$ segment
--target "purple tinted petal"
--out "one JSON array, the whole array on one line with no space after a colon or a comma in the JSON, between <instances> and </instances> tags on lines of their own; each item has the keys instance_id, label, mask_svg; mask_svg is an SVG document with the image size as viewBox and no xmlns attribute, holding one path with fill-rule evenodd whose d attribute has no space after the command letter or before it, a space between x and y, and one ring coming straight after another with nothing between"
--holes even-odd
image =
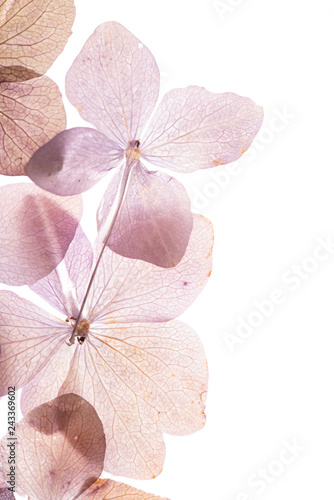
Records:
<instances>
[{"instance_id":1,"label":"purple tinted petal","mask_svg":"<svg viewBox=\"0 0 334 500\"><path fill-rule=\"evenodd\" d=\"M17 65L35 70L41 74L45 73L63 49L70 35L75 13L74 0L49 1L51 0L4 0L1 2L0 39L1 52L0 57L0 65L5 66Z\"/></svg>"},{"instance_id":2,"label":"purple tinted petal","mask_svg":"<svg viewBox=\"0 0 334 500\"><path fill-rule=\"evenodd\" d=\"M78 500L151 500L169 500L166 498L162 498L142 491L125 484L114 481L110 479L103 479L99 478L84 494L80 496Z\"/></svg>"},{"instance_id":3,"label":"purple tinted petal","mask_svg":"<svg viewBox=\"0 0 334 500\"><path fill-rule=\"evenodd\" d=\"M1 348L0 365L0 395L7 394L9 386L14 386L17 390L34 378L44 367L65 341L70 332L69 327L33 304L11 292L1 290L0 295L0 344Z\"/></svg>"},{"instance_id":4,"label":"purple tinted petal","mask_svg":"<svg viewBox=\"0 0 334 500\"><path fill-rule=\"evenodd\" d=\"M77 228L75 235L61 264L47 276L29 287L39 295L52 305L62 312L68 317L75 316L78 312L84 295L86 291L91 270L93 257L92 246L79 225Z\"/></svg>"},{"instance_id":5,"label":"purple tinted petal","mask_svg":"<svg viewBox=\"0 0 334 500\"><path fill-rule=\"evenodd\" d=\"M31 184L13 184L0 188L0 281L9 285L18 285L31 284L50 273L62 260L75 234L82 212L82 201L80 196L70 197L59 197L50 194Z\"/></svg>"},{"instance_id":6,"label":"purple tinted petal","mask_svg":"<svg viewBox=\"0 0 334 500\"><path fill-rule=\"evenodd\" d=\"M130 183L123 204L108 242L109 248L120 255L134 259L140 259L165 268L173 267L179 263L185 252L192 229L193 221L189 198L185 189L181 183L168 175L157 172L149 172L138 162L133 170ZM119 181L120 173L112 181L104 196L98 215L98 228L107 217L116 194Z\"/></svg>"},{"instance_id":7,"label":"purple tinted petal","mask_svg":"<svg viewBox=\"0 0 334 500\"><path fill-rule=\"evenodd\" d=\"M213 232L211 222L199 215L194 215L194 223L188 246L184 256L176 267L169 269L164 269L142 261L124 258L112 252L106 248L94 283L90 303L91 317L108 323L144 321L152 322L167 321L176 317L185 311L198 295L203 288L211 272L212 260Z\"/></svg>"},{"instance_id":8,"label":"purple tinted petal","mask_svg":"<svg viewBox=\"0 0 334 500\"><path fill-rule=\"evenodd\" d=\"M0 83L0 113L1 117L0 140L0 173L4 175L25 175L25 166L32 154L41 146L66 127L66 117L61 94L56 84L45 75L28 81L12 83L8 82Z\"/></svg>"},{"instance_id":9,"label":"purple tinted petal","mask_svg":"<svg viewBox=\"0 0 334 500\"><path fill-rule=\"evenodd\" d=\"M9 488L1 488L0 491L0 500L15 500L14 493L10 490L7 489Z\"/></svg>"},{"instance_id":10,"label":"purple tinted petal","mask_svg":"<svg viewBox=\"0 0 334 500\"><path fill-rule=\"evenodd\" d=\"M16 432L18 455L16 467L16 491L21 494L27 494L31 500L73 500L93 484L102 472L105 450L105 439L102 424L94 408L85 400L74 394L68 394L59 397L34 409L22 420L16 426ZM0 450L0 458L6 471L9 470L7 445L9 441L5 438L1 441Z\"/></svg>"},{"instance_id":11,"label":"purple tinted petal","mask_svg":"<svg viewBox=\"0 0 334 500\"><path fill-rule=\"evenodd\" d=\"M201 87L191 86L185 88L172 90L165 95L151 121L141 148L143 157L156 165L169 168L181 172L190 172L198 169L207 168L235 161L247 150L261 126L263 118L263 110L250 99L232 93L214 94Z\"/></svg>"},{"instance_id":12,"label":"purple tinted petal","mask_svg":"<svg viewBox=\"0 0 334 500\"><path fill-rule=\"evenodd\" d=\"M70 101L77 109L83 118L94 125L97 129L110 137L123 147L127 147L129 141L140 139L142 128L152 112L158 96L159 86L159 72L153 55L142 43L120 24L113 22L108 22L99 26L88 40L68 72L66 79L66 93Z\"/></svg>"},{"instance_id":13,"label":"purple tinted petal","mask_svg":"<svg viewBox=\"0 0 334 500\"><path fill-rule=\"evenodd\" d=\"M117 145L103 134L93 129L85 128L74 128L60 133L50 141L35 152L26 167L26 174L40 187L58 195L73 195L86 191L99 181L109 170L118 165L122 158L123 153Z\"/></svg>"}]
</instances>

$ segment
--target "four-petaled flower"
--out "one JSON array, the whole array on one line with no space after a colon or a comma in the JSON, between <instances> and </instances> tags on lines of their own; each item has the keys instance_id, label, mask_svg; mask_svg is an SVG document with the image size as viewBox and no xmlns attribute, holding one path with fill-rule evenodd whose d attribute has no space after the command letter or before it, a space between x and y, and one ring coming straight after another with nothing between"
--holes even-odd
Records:
<instances>
[{"instance_id":1,"label":"four-petaled flower","mask_svg":"<svg viewBox=\"0 0 334 500\"><path fill-rule=\"evenodd\" d=\"M154 165L184 173L228 163L237 160L249 147L260 127L263 117L262 108L249 99L232 93L214 94L201 87L193 86L169 91L163 98L152 116L159 95L159 71L153 55L144 45L120 24L110 22L100 25L88 40L66 75L66 94L83 118L98 129L80 128L63 131L35 153L26 168L27 175L41 187L59 195L77 194L89 189L111 169L122 163L121 173L113 178L101 206L98 219L99 224L104 221L113 201L121 179L130 175L129 187L108 242L110 248L123 256L145 260L163 267L173 267L180 261L186 249L192 227L192 218L189 198L182 184L165 173L148 171L144 165L146 161Z\"/></svg>"},{"instance_id":2,"label":"four-petaled flower","mask_svg":"<svg viewBox=\"0 0 334 500\"><path fill-rule=\"evenodd\" d=\"M67 345L86 289L94 255L87 239L79 226L63 262L53 272L30 287L63 314L63 319L58 319L34 304L9 291L0 291L0 395L6 395L9 386L22 387L21 408L24 413L63 394L73 393L82 397L94 406L103 424L107 445L104 469L112 473L135 478L152 478L161 472L165 453L162 432L181 435L198 431L205 423L204 406L207 387L207 367L203 348L197 336L187 325L175 320L197 296L210 274L213 237L211 225L205 218L195 214L192 232L186 252L178 265L171 269L165 269L143 261L125 258L106 248L99 266L76 333L76 340L72 346ZM97 243L96 256L101 247Z\"/></svg>"}]
</instances>

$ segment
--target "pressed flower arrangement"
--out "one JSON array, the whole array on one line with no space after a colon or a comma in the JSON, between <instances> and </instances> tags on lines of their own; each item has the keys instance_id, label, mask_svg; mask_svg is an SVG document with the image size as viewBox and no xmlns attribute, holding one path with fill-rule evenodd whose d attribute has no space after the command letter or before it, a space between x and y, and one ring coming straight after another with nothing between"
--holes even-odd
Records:
<instances>
[{"instance_id":1,"label":"pressed flower arrangement","mask_svg":"<svg viewBox=\"0 0 334 500\"><path fill-rule=\"evenodd\" d=\"M105 22L94 31L66 75L66 96L92 128L80 127L65 130L65 116L59 92L54 83L43 74L65 45L74 17L73 2L3 1L1 14L4 55L0 57L2 173L6 175L28 175L35 184L17 184L1 188L0 209L0 280L7 285L27 285L59 312L56 317L11 291L0 291L0 395L7 396L9 388L22 389L20 407L25 418L14 427L17 450L14 490L8 479L11 473L6 435L0 445L2 495L10 495L15 491L32 499L159 499L113 480L100 479L102 471L137 479L154 479L162 470L165 457L163 434L186 435L200 430L204 426L208 373L204 350L196 332L176 319L194 300L211 274L213 237L212 224L199 214L193 214L185 187L164 169L185 173L235 161L248 149L261 125L264 113L252 100L232 93L214 94L199 86L171 90L159 101L159 71L152 53L132 34L117 22ZM81 196L112 169L117 169L102 199L97 215L98 237L92 246L80 225L82 206ZM30 40L31 48L22 52L22 38ZM35 29L51 23L53 30ZM10 54L16 50L15 66Z\"/></svg>"}]
</instances>

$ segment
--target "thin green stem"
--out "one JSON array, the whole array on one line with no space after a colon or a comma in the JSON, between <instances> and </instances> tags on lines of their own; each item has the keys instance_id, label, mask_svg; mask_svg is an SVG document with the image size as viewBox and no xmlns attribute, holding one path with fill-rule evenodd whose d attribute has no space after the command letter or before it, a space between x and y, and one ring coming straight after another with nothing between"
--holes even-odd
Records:
<instances>
[{"instance_id":1,"label":"thin green stem","mask_svg":"<svg viewBox=\"0 0 334 500\"><path fill-rule=\"evenodd\" d=\"M94 280L106 246L116 221L116 219L122 206L130 180L132 167L137 163L137 159L127 157L123 170L121 179L111 211L108 218L110 221L109 227L105 237L103 239L103 244L87 287L87 289L82 302L71 336L67 342L68 346L74 344L77 329L87 300Z\"/></svg>"}]
</instances>

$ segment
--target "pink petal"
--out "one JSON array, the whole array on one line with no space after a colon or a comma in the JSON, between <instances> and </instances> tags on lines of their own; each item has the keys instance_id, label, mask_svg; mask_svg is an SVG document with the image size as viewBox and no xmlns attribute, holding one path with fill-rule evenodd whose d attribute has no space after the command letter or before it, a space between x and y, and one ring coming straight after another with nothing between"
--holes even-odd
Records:
<instances>
[{"instance_id":1,"label":"pink petal","mask_svg":"<svg viewBox=\"0 0 334 500\"><path fill-rule=\"evenodd\" d=\"M105 439L101 422L94 408L85 400L73 394L66 394L33 410L22 420L16 425L17 449L16 480L16 491L21 494L27 494L31 500L72 500L77 497L94 483L102 471L105 451ZM7 447L8 441L6 436L1 442L0 457L5 469L8 470L9 466L6 462L8 451Z\"/></svg>"},{"instance_id":2,"label":"pink petal","mask_svg":"<svg viewBox=\"0 0 334 500\"><path fill-rule=\"evenodd\" d=\"M116 474L136 478L152 478L161 472L164 459L164 445L161 431L181 435L188 434L199 430L205 423L204 404L207 387L207 367L202 345L195 333L186 325L176 321L161 324L139 324L111 326L98 322L92 324L87 340L82 345L76 344L76 355L73 359L71 369L60 393L72 392L84 396L94 406L102 421L107 441L105 464L106 471Z\"/></svg>"},{"instance_id":3,"label":"pink petal","mask_svg":"<svg viewBox=\"0 0 334 500\"><path fill-rule=\"evenodd\" d=\"M84 192L94 185L111 169L119 164L123 156L122 150L112 141L96 130L87 128L74 128L60 133L50 141L35 152L26 167L26 174L40 187L58 195L72 195Z\"/></svg>"},{"instance_id":4,"label":"pink petal","mask_svg":"<svg viewBox=\"0 0 334 500\"><path fill-rule=\"evenodd\" d=\"M9 285L18 285L31 284L50 273L62 260L74 235L82 213L82 204L81 197L56 197L31 184L13 184L0 188L0 238L2 243L0 247L0 281Z\"/></svg>"},{"instance_id":5,"label":"pink petal","mask_svg":"<svg viewBox=\"0 0 334 500\"><path fill-rule=\"evenodd\" d=\"M153 55L142 43L120 24L113 22L108 22L99 26L85 44L81 52L75 60L67 74L66 81L66 93L70 101L77 109L83 118L92 124L99 130L114 140L125 149L130 141L140 139L142 128L151 114L158 96L159 86L159 72Z\"/></svg>"},{"instance_id":6,"label":"pink petal","mask_svg":"<svg viewBox=\"0 0 334 500\"><path fill-rule=\"evenodd\" d=\"M176 267L169 269L163 269L146 262L124 258L112 252L106 247L93 287L92 296L90 303L91 318L111 323L144 321L153 322L170 320L184 312L199 294L211 273L212 261L213 232L211 222L199 215L194 215L194 223L188 246L184 256Z\"/></svg>"},{"instance_id":7,"label":"pink petal","mask_svg":"<svg viewBox=\"0 0 334 500\"><path fill-rule=\"evenodd\" d=\"M78 225L75 235L60 265L48 275L29 287L30 288L57 309L62 312L69 318L76 315L79 311L80 306L87 287L92 265L93 254L91 245L80 226Z\"/></svg>"},{"instance_id":8,"label":"pink petal","mask_svg":"<svg viewBox=\"0 0 334 500\"><path fill-rule=\"evenodd\" d=\"M165 449L162 434L157 427L158 416L154 408L146 405L139 399L129 383L129 376L136 374L136 367L131 367L131 362L128 362L117 342L112 339L109 346L108 339L98 339L91 329L91 333L83 345L75 344L75 352L67 378L58 394L66 394L72 392L83 397L94 406L103 424L107 445L104 469L109 473L140 479L150 479L158 475L162 470L165 454ZM137 382L134 378L133 383L136 389Z\"/></svg>"},{"instance_id":9,"label":"pink petal","mask_svg":"<svg viewBox=\"0 0 334 500\"><path fill-rule=\"evenodd\" d=\"M12 83L8 82L0 83L0 110L1 118L0 139L0 173L4 175L25 175L25 166L33 153L41 146L66 127L66 117L61 94L56 84L45 75L28 81Z\"/></svg>"},{"instance_id":10,"label":"pink petal","mask_svg":"<svg viewBox=\"0 0 334 500\"><path fill-rule=\"evenodd\" d=\"M0 365L0 396L7 394L9 385L18 390L35 377L44 367L64 342L70 333L68 325L64 324L35 305L11 292L7 291L0 291L0 344L1 348Z\"/></svg>"},{"instance_id":11,"label":"pink petal","mask_svg":"<svg viewBox=\"0 0 334 500\"><path fill-rule=\"evenodd\" d=\"M151 500L169 500L166 498L158 497L144 492L123 483L116 482L110 479L103 479L99 478L87 491L80 496L78 500Z\"/></svg>"},{"instance_id":12,"label":"pink petal","mask_svg":"<svg viewBox=\"0 0 334 500\"><path fill-rule=\"evenodd\" d=\"M179 263L185 252L192 229L193 221L189 198L185 189L181 183L168 175L158 172L149 172L139 161L133 170L130 183L123 204L108 242L109 248L120 255L134 259L140 259L165 268L173 267ZM98 215L98 228L107 217L115 197L121 173L112 180L104 196Z\"/></svg>"},{"instance_id":13,"label":"pink petal","mask_svg":"<svg viewBox=\"0 0 334 500\"><path fill-rule=\"evenodd\" d=\"M74 349L67 345L65 341L70 335L71 331L68 330L66 338L62 337L62 341L59 345L53 356L49 358L44 367L23 387L20 402L20 407L24 416L33 409L56 398L69 370L72 357L74 353Z\"/></svg>"},{"instance_id":14,"label":"pink petal","mask_svg":"<svg viewBox=\"0 0 334 500\"><path fill-rule=\"evenodd\" d=\"M143 157L156 165L181 172L190 172L198 169L211 167L235 161L247 150L260 128L263 118L263 110L250 99L232 93L214 94L202 87L190 86L185 88L172 90L165 95L151 121L141 148Z\"/></svg>"},{"instance_id":15,"label":"pink petal","mask_svg":"<svg viewBox=\"0 0 334 500\"><path fill-rule=\"evenodd\" d=\"M74 0L65 0L53 2L49 0L2 0L1 5L1 19L0 42L1 47L0 66L14 66L30 68L43 75L62 51L70 35L75 13Z\"/></svg>"}]
</instances>

